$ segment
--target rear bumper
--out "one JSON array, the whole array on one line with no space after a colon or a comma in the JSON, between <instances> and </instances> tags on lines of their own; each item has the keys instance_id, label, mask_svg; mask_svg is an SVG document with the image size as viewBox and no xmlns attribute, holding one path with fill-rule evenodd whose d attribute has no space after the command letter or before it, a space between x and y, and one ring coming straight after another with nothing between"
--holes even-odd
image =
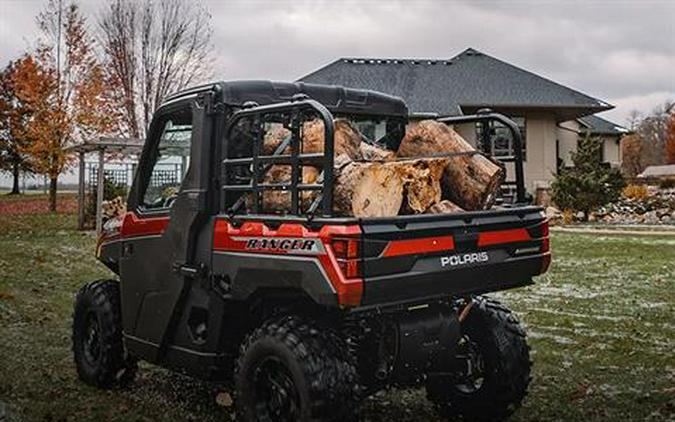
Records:
<instances>
[{"instance_id":1,"label":"rear bumper","mask_svg":"<svg viewBox=\"0 0 675 422\"><path fill-rule=\"evenodd\" d=\"M546 254L535 254L519 257L509 258L501 262L457 269L450 269L443 271L433 271L427 272L414 270L404 273L372 277L368 277L364 285L362 301L363 306L379 304L402 302L412 298L421 298L443 296L460 296L472 294L481 294L493 291L503 290L532 284L532 277L541 273L544 266L544 258ZM429 259L441 259L441 256Z\"/></svg>"}]
</instances>

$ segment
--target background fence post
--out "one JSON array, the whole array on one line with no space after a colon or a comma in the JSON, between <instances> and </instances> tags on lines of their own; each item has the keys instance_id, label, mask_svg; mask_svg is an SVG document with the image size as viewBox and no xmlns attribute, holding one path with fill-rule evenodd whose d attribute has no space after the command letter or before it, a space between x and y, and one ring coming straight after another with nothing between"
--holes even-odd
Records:
<instances>
[{"instance_id":1,"label":"background fence post","mask_svg":"<svg viewBox=\"0 0 675 422\"><path fill-rule=\"evenodd\" d=\"M100 234L102 227L102 205L104 194L105 175L104 174L104 150L102 147L99 151L97 186L96 211L96 233Z\"/></svg>"},{"instance_id":2,"label":"background fence post","mask_svg":"<svg viewBox=\"0 0 675 422\"><path fill-rule=\"evenodd\" d=\"M78 193L78 230L84 230L85 206L85 152L80 150L79 157L79 170Z\"/></svg>"}]
</instances>

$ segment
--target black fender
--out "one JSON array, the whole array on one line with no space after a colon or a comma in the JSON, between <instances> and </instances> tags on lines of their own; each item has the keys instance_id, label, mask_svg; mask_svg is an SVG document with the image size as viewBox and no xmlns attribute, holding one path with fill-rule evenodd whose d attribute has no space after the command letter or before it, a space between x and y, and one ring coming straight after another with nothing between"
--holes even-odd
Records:
<instances>
[{"instance_id":1,"label":"black fender","mask_svg":"<svg viewBox=\"0 0 675 422\"><path fill-rule=\"evenodd\" d=\"M232 299L246 301L257 292L264 289L286 289L305 292L316 304L332 307L338 307L338 297L325 271L316 257L306 256L296 256L269 254L257 254L237 252L214 252L212 266L212 271L215 277L223 280L227 286L227 293Z\"/></svg>"}]
</instances>

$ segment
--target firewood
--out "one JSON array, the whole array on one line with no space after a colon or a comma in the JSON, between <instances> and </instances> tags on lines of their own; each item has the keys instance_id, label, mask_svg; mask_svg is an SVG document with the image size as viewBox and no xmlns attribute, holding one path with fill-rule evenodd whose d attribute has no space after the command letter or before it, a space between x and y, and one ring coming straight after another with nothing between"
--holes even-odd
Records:
<instances>
[{"instance_id":1,"label":"firewood","mask_svg":"<svg viewBox=\"0 0 675 422\"><path fill-rule=\"evenodd\" d=\"M500 185L504 177L504 172L502 168L487 158L479 154L472 155L462 155L449 158L442 179L443 198L450 200L462 208L468 210L480 210L488 208L493 204ZM410 125L397 153L397 157L419 157L437 154L444 154L461 153L474 151L473 147L451 128L444 124L433 120L425 120Z\"/></svg>"},{"instance_id":2,"label":"firewood","mask_svg":"<svg viewBox=\"0 0 675 422\"><path fill-rule=\"evenodd\" d=\"M281 124L273 123L269 127L266 131L263 140L263 145L262 150L264 155L272 155L280 144L287 138L291 137L291 131L287 129ZM281 153L286 154L290 153L289 152L289 148L287 148Z\"/></svg>"},{"instance_id":3,"label":"firewood","mask_svg":"<svg viewBox=\"0 0 675 422\"><path fill-rule=\"evenodd\" d=\"M334 134L334 157L345 154L352 160L362 159L360 147L363 139L361 135L355 127L348 120L342 119L336 119L334 122L335 133ZM324 150L324 125L322 121L316 119L303 123L302 134L302 149L303 153L322 153ZM274 124L266 131L263 141L263 152L268 155L273 154L276 149L285 139L291 136L291 131L285 128L280 124ZM282 153L289 154L290 148L286 148Z\"/></svg>"},{"instance_id":4,"label":"firewood","mask_svg":"<svg viewBox=\"0 0 675 422\"><path fill-rule=\"evenodd\" d=\"M427 214L440 214L460 212L465 211L461 207L448 200L443 200L428 208L426 211Z\"/></svg>"},{"instance_id":5,"label":"firewood","mask_svg":"<svg viewBox=\"0 0 675 422\"><path fill-rule=\"evenodd\" d=\"M267 190L262 193L262 209L268 212L288 212L291 208L291 192L287 190ZM263 183L290 183L292 174L290 165L273 165L268 171L263 179ZM302 166L301 183L306 184L316 183L320 172L314 167L310 166ZM299 196L301 207L306 209L316 197L317 193L314 191L301 191ZM250 209L252 197L249 194L247 202Z\"/></svg>"},{"instance_id":6,"label":"firewood","mask_svg":"<svg viewBox=\"0 0 675 422\"><path fill-rule=\"evenodd\" d=\"M102 215L105 219L109 219L117 217L126 214L126 203L122 197L118 196L110 200L104 201L101 204Z\"/></svg>"},{"instance_id":7,"label":"firewood","mask_svg":"<svg viewBox=\"0 0 675 422\"><path fill-rule=\"evenodd\" d=\"M402 205L406 214L417 214L425 212L430 206L441 200L441 192L440 179L447 161L443 159L418 159L384 162L371 162L353 161L344 153L335 160L334 197L334 212L344 216L367 217L381 217L398 215ZM287 191L265 191L262 195L263 210L286 213L290 208L291 193ZM263 183L288 183L291 178L291 167L287 165L273 165L264 178ZM317 183L319 171L315 167L303 166L302 183ZM305 210L316 197L316 192L305 191L300 193L301 205Z\"/></svg>"},{"instance_id":8,"label":"firewood","mask_svg":"<svg viewBox=\"0 0 675 422\"><path fill-rule=\"evenodd\" d=\"M415 214L422 213L432 205L440 201L442 193L440 181L442 174L447 163L447 159L415 159L386 163L387 166L395 169L400 175L403 183L405 200L404 207L404 212L410 214Z\"/></svg>"},{"instance_id":9,"label":"firewood","mask_svg":"<svg viewBox=\"0 0 675 422\"><path fill-rule=\"evenodd\" d=\"M464 209L482 209L491 204L492 196L503 176L501 168L482 156L460 156L449 158L422 158L426 156L460 152L473 151L472 147L446 125L433 121L425 121L412 125L397 153L398 160L394 152L367 143L351 123L339 118L335 123L334 211L339 215L361 217L380 217L431 212L455 212ZM302 139L303 153L319 153L323 151L323 123L317 119L303 124ZM265 191L262 196L263 208L267 211L286 212L290 210L290 191ZM271 155L291 132L279 125L269 129L264 140L264 152ZM265 175L263 183L289 183L292 169L287 165L274 165ZM315 183L321 170L310 166L304 166L302 172L302 183ZM305 210L317 196L317 192L300 192L301 206Z\"/></svg>"},{"instance_id":10,"label":"firewood","mask_svg":"<svg viewBox=\"0 0 675 422\"><path fill-rule=\"evenodd\" d=\"M403 186L402 173L391 163L368 163L351 161L340 155L336 161L337 166L335 171L333 204L335 212L344 216L367 217L387 217L397 215L401 207L403 196Z\"/></svg>"},{"instance_id":11,"label":"firewood","mask_svg":"<svg viewBox=\"0 0 675 422\"><path fill-rule=\"evenodd\" d=\"M395 160L396 156L395 152L390 150L386 149L370 144L366 142L361 142L360 147L360 151L362 156L364 160L373 161L390 161Z\"/></svg>"}]
</instances>

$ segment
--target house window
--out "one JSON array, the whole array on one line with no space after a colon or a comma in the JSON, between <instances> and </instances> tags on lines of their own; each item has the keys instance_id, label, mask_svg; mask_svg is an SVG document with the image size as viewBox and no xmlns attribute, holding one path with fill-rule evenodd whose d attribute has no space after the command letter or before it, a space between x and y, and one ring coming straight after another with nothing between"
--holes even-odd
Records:
<instances>
[{"instance_id":1,"label":"house window","mask_svg":"<svg viewBox=\"0 0 675 422\"><path fill-rule=\"evenodd\" d=\"M501 123L496 121L491 121L487 123L480 122L476 124L476 133L478 142L481 142L486 130L488 130L489 136L489 151L494 158L514 156L513 141L511 133L507 127ZM522 152L523 160L526 160L526 119L523 117L510 117L518 125L522 140Z\"/></svg>"}]
</instances>

